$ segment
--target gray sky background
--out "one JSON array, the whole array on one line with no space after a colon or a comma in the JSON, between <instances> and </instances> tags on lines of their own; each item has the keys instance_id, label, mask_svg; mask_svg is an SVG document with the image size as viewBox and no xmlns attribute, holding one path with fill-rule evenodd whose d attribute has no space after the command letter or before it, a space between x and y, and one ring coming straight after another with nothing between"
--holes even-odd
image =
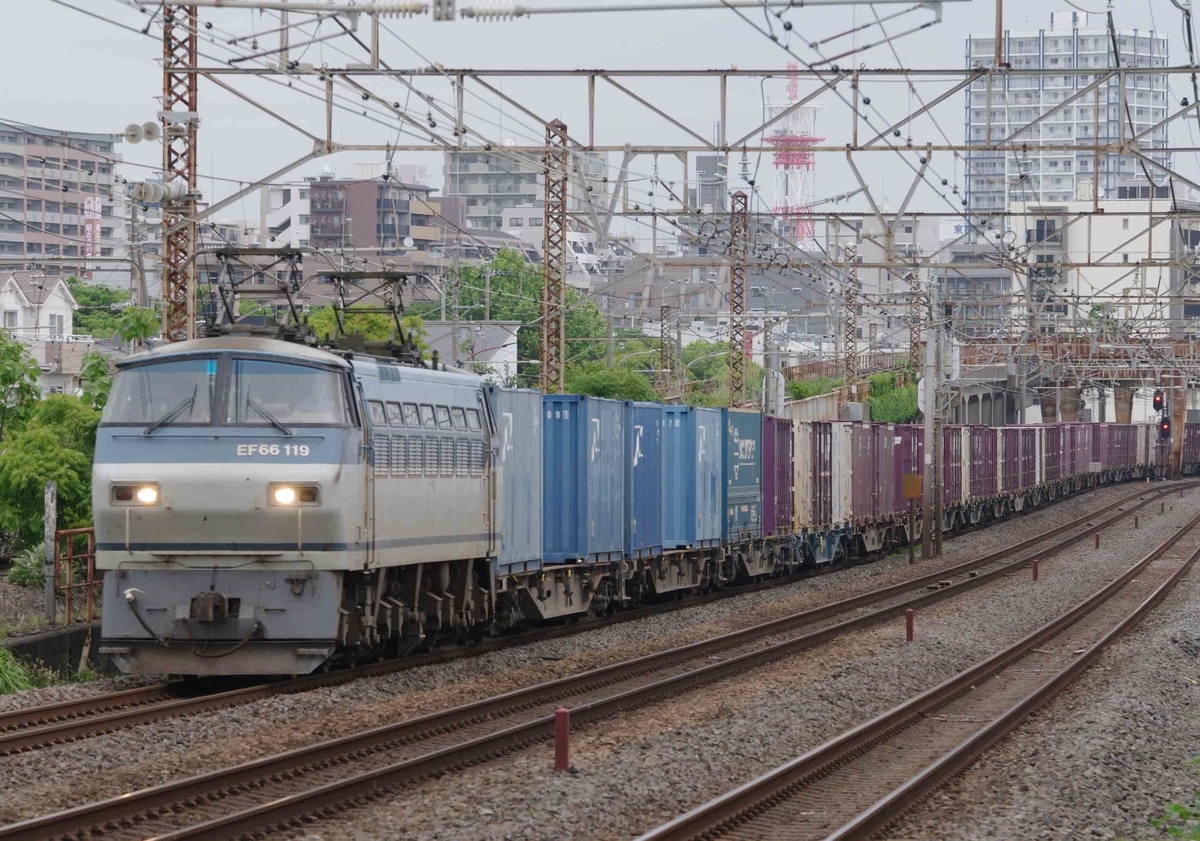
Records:
<instances>
[{"instance_id":1,"label":"gray sky background","mask_svg":"<svg viewBox=\"0 0 1200 841\"><path fill-rule=\"evenodd\" d=\"M434 61L451 68L759 68L783 71L790 57L731 10L557 15L519 21L434 23L427 18L387 20L382 58L395 67L419 67ZM4 74L0 74L0 114L6 118L40 125L98 132L118 132L128 123L155 120L161 88L160 40L131 33L45 0L11 2L4 41ZM309 151L309 141L208 82L201 79L200 169L205 197L227 195L235 184L209 181L209 176L248 182ZM894 42L901 64L914 68L962 68L966 35L992 32L995 6L990 0L945 3L943 23ZM641 107L600 85L598 144L655 144L691 140ZM717 117L717 80L632 81L627 85L707 137ZM544 117L560 117L578 138L586 132L586 81L504 80L503 90ZM807 61L819 57L801 41L824 38L873 19L870 6L804 8L786 13L794 31L788 37L775 21L775 29ZM1114 12L1118 29L1154 29L1169 36L1173 66L1187 63L1180 13L1166 0L1115 0ZM292 90L254 78L226 79L319 136L324 132L323 107ZM729 137L752 129L761 118L763 98L783 101L785 83L782 79L730 81ZM507 106L502 119L492 100L467 99L470 126L490 138L530 142L538 128ZM858 157L873 190L897 206L908 188L913 172L896 153L875 153ZM245 11L203 9L202 20L215 24L209 35L218 39L273 28L272 18ZM384 126L341 111L335 118L335 141L383 144L397 139L394 120ZM879 128L918 107L901 80L865 91L881 114L873 117ZM1014 32L1049 28L1050 11L1069 6L1028 0L1005 0L1005 25ZM833 153L817 157L817 197L854 188L843 154ZM849 140L849 112L835 95L825 94L816 132L834 144ZM364 58L345 38L304 50L302 61L333 66ZM160 162L160 145L120 146L128 165L125 177L146 177ZM73 0L75 5L139 28L147 18L119 0ZM962 139L963 94L957 94L933 112L941 128L954 143ZM349 176L352 161L382 160L382 155L339 155L301 167L291 177L316 173L325 165ZM894 67L897 59L885 45L840 61L841 66ZM396 161L426 164L433 185L441 185L441 155L397 153ZM942 141L937 125L927 118L912 127L914 145ZM946 152L933 158L936 174L961 185L961 170ZM221 219L258 218L258 200L250 198L218 215ZM370 80L369 88L404 104L407 92L396 81ZM766 203L771 202L771 165L750 155ZM931 188L922 188L914 202L915 209L951 209ZM655 162L642 156L634 163L643 202ZM660 159L660 176L681 190L681 165ZM920 11L886 25L892 33L931 17ZM1171 131L1174 144L1189 143L1189 129L1178 122ZM230 54L219 46L202 40L201 51L224 59ZM849 37L823 47L827 56L850 47ZM1194 160L1175 161L1189 178L1200 172ZM919 84L918 91L933 97L947 83ZM409 112L423 121L426 109L412 97ZM858 44L879 39L878 28L859 34ZM1187 92L1180 76L1173 89L1175 104ZM449 105L449 85L429 87ZM532 6L561 5L569 0L526 0ZM761 10L745 13L755 23L765 23ZM265 36L259 48L274 47L277 36ZM903 7L879 5L880 16ZM866 209L860 200L841 208ZM1102 11L1098 0L1081 5ZM613 177L620 156L612 155Z\"/></svg>"}]
</instances>

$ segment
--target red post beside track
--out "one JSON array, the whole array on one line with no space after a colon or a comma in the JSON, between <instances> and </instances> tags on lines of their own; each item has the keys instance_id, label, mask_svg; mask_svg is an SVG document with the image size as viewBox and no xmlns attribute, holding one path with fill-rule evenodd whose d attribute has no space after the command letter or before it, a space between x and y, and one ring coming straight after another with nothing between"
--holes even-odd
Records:
<instances>
[{"instance_id":1,"label":"red post beside track","mask_svg":"<svg viewBox=\"0 0 1200 841\"><path fill-rule=\"evenodd\" d=\"M1135 514L1134 521L1134 528L1137 529L1139 528L1139 517Z\"/></svg>"},{"instance_id":2,"label":"red post beside track","mask_svg":"<svg viewBox=\"0 0 1200 841\"><path fill-rule=\"evenodd\" d=\"M914 634L914 610L911 608L907 609L905 614L906 618L906 642L912 642Z\"/></svg>"},{"instance_id":3,"label":"red post beside track","mask_svg":"<svg viewBox=\"0 0 1200 841\"><path fill-rule=\"evenodd\" d=\"M566 707L559 707L555 714L555 771L567 771L569 767L569 731L570 713Z\"/></svg>"},{"instance_id":4,"label":"red post beside track","mask_svg":"<svg viewBox=\"0 0 1200 841\"><path fill-rule=\"evenodd\" d=\"M1039 575L1039 560L1034 558L1032 565L1032 575L1033 581L1037 582Z\"/></svg>"},{"instance_id":5,"label":"red post beside track","mask_svg":"<svg viewBox=\"0 0 1200 841\"><path fill-rule=\"evenodd\" d=\"M1094 537L1095 537L1095 548L1099 549L1100 545L1100 536L1098 532Z\"/></svg>"}]
</instances>

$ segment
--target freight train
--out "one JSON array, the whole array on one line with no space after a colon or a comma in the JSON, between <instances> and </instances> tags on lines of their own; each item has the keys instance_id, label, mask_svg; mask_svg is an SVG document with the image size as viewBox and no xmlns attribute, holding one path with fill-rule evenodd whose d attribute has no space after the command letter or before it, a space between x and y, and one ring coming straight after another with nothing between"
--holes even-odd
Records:
<instances>
[{"instance_id":1,"label":"freight train","mask_svg":"<svg viewBox=\"0 0 1200 841\"><path fill-rule=\"evenodd\" d=\"M530 623L562 621L880 551L908 541L901 480L924 463L922 430L889 424L809 422L746 411L618 401L493 387L472 373L250 337L224 337L172 344L121 361L98 432L93 482L96 564L104 577L101 650L125 673L293 675L356 660L397 656L443 641L464 642ZM1095 484L1157 474L1166 463L1152 427L1148 425L1064 424L999 428L955 425L942 432L945 528L996 519Z\"/></svg>"}]
</instances>

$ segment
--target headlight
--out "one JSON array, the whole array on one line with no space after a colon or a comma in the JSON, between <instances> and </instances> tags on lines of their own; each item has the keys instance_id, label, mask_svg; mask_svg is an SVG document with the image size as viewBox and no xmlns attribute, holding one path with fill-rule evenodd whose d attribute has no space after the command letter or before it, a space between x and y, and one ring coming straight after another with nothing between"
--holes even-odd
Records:
<instances>
[{"instance_id":1,"label":"headlight","mask_svg":"<svg viewBox=\"0 0 1200 841\"><path fill-rule=\"evenodd\" d=\"M312 484L272 483L268 489L268 497L270 505L279 507L316 506L320 504L319 486Z\"/></svg>"},{"instance_id":2,"label":"headlight","mask_svg":"<svg viewBox=\"0 0 1200 841\"><path fill-rule=\"evenodd\" d=\"M154 483L123 483L111 485L111 503L118 505L128 505L155 506L159 504L160 494L158 485Z\"/></svg>"}]
</instances>

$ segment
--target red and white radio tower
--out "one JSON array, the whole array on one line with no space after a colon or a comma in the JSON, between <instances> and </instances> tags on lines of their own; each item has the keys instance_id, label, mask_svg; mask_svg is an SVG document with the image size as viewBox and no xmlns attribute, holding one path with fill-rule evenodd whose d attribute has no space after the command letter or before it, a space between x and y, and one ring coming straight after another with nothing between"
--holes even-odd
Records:
<instances>
[{"instance_id":1,"label":"red and white radio tower","mask_svg":"<svg viewBox=\"0 0 1200 841\"><path fill-rule=\"evenodd\" d=\"M815 199L815 178L813 146L825 138L815 136L815 123L819 105L796 107L772 125L768 131L767 141L775 148L773 158L775 170L774 213L782 228L780 234L787 241L801 248L810 247L815 233L812 206ZM771 119L790 109L800 100L798 76L793 72L787 78L787 104L768 106L767 120ZM789 62L788 71L796 71L800 66L795 62Z\"/></svg>"}]
</instances>

